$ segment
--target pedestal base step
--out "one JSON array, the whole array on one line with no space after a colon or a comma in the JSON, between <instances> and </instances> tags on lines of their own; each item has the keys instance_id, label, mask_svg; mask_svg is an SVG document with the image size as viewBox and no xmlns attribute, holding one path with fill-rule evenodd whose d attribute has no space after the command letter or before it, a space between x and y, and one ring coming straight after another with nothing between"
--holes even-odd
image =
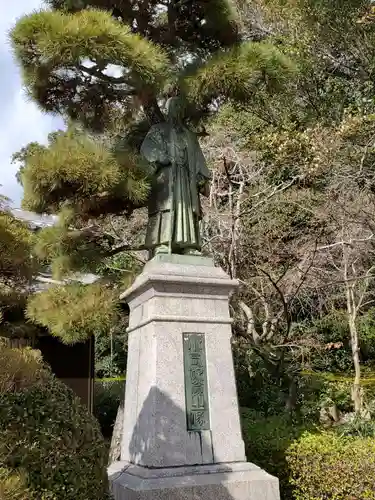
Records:
<instances>
[{"instance_id":1,"label":"pedestal base step","mask_svg":"<svg viewBox=\"0 0 375 500\"><path fill-rule=\"evenodd\" d=\"M115 500L280 500L278 480L253 464L246 462L180 467L150 469L123 462L116 462L108 468L108 473L111 491Z\"/></svg>"}]
</instances>

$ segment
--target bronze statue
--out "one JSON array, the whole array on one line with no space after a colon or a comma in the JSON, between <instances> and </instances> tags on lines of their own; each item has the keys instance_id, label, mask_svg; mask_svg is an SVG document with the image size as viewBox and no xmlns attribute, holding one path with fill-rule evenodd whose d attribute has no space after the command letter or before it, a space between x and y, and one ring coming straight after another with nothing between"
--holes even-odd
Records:
<instances>
[{"instance_id":1,"label":"bronze statue","mask_svg":"<svg viewBox=\"0 0 375 500\"><path fill-rule=\"evenodd\" d=\"M147 135L141 147L141 153L153 167L153 175L148 207L148 222L145 245L152 255L160 253L200 254L201 246L199 223L202 214L200 202L200 194L207 195L207 191L210 174L196 135L186 127L183 121L185 109L183 102L179 97L173 97L167 101L167 118L165 122L152 126Z\"/></svg>"}]
</instances>

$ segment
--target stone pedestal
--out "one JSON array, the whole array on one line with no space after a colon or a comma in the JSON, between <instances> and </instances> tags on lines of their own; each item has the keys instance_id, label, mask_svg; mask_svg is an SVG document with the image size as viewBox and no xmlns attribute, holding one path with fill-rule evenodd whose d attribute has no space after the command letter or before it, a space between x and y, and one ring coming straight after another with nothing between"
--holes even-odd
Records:
<instances>
[{"instance_id":1,"label":"stone pedestal","mask_svg":"<svg viewBox=\"0 0 375 500\"><path fill-rule=\"evenodd\" d=\"M229 294L236 288L237 282L229 279L222 269L215 267L211 259L193 256L159 255L147 263L142 274L122 297L130 306L127 374L121 460L109 467L109 477L115 500L194 498L208 500L220 498L240 500L279 500L278 481L246 460L241 432L230 339L231 335L231 322L228 303Z\"/></svg>"}]
</instances>

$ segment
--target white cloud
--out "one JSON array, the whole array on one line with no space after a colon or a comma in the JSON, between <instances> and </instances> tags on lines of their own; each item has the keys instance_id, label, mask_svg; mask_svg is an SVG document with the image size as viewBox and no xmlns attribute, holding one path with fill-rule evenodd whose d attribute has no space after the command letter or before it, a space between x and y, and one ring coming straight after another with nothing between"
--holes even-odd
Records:
<instances>
[{"instance_id":1,"label":"white cloud","mask_svg":"<svg viewBox=\"0 0 375 500\"><path fill-rule=\"evenodd\" d=\"M11 2L7 2L7 6L0 7L0 131L0 175L1 193L6 195L12 199L15 206L19 205L22 195L22 190L15 178L18 167L10 162L12 154L33 141L45 143L49 132L61 128L63 124L60 118L42 113L35 104L27 99L23 90L19 71L13 58L8 40L8 33L19 17L43 6L41 0L19 0Z\"/></svg>"}]
</instances>

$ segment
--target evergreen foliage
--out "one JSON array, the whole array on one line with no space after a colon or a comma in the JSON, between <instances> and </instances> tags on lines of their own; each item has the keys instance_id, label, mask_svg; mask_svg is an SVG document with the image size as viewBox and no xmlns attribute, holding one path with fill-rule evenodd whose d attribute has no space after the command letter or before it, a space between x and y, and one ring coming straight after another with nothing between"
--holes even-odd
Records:
<instances>
[{"instance_id":1,"label":"evergreen foliage","mask_svg":"<svg viewBox=\"0 0 375 500\"><path fill-rule=\"evenodd\" d=\"M104 210L108 213L126 213L131 207L144 201L147 195L146 169L141 167L142 163L134 152L123 149L111 150L104 141L93 140L76 130L68 130L67 132L54 135L51 139L49 147L42 147L35 149L33 145L23 154L28 166L21 172L21 181L24 188L24 194L23 205L26 209L37 212L58 212L60 207L68 202L75 207L80 215L87 218L101 215Z\"/></svg>"},{"instance_id":2,"label":"evergreen foliage","mask_svg":"<svg viewBox=\"0 0 375 500\"><path fill-rule=\"evenodd\" d=\"M344 437L331 432L322 434L312 433L305 433L299 440L292 444L287 453L287 457L291 471L291 481L294 488L294 497L304 500L324 498L334 498L338 500L343 500L351 497L362 500L375 498L375 491L374 484L371 478L373 473L374 463L373 457L375 444L374 439L358 437Z\"/></svg>"},{"instance_id":3,"label":"evergreen foliage","mask_svg":"<svg viewBox=\"0 0 375 500\"><path fill-rule=\"evenodd\" d=\"M3 202L0 205L0 336L10 337L15 336L25 337L32 336L36 333L37 329L34 325L25 323L24 312L31 282L40 267L38 259L32 256L33 242L33 236L25 224L16 219L11 213L7 207L7 200L2 198Z\"/></svg>"},{"instance_id":4,"label":"evergreen foliage","mask_svg":"<svg viewBox=\"0 0 375 500\"><path fill-rule=\"evenodd\" d=\"M44 110L60 113L67 121L69 130L52 134L47 147L33 143L13 156L21 164L20 176L25 192L24 205L34 210L61 213L59 225L40 232L35 248L37 257L50 263L56 276L65 277L80 270L100 273L103 279L92 288L70 287L41 295L28 309L31 318L71 342L107 328L116 314L116 300L101 298L131 281L141 267L145 256L134 255L131 248L140 248L145 221L142 209L147 203L149 176L137 152L149 126L162 120L165 98L179 93L186 98L189 125L207 136L203 144L214 176L203 227L204 247L232 277L240 279L241 289L233 301L235 335L234 343L238 373L246 373L246 382L239 385L247 392L261 393L266 384L270 391L257 401L271 412L304 410L302 374L304 370L350 371L353 359L353 327L359 340L359 362L371 365L373 329L371 317L375 291L373 284L375 188L374 160L375 110L373 73L375 26L370 1L274 0L241 1L235 4L224 0L180 2L150 0L141 4L122 0L50 0L49 9L26 16L18 22L11 34L14 51L22 68L27 91ZM86 317L87 325L76 309L85 292L90 299ZM74 311L72 324L62 317L67 311ZM246 394L240 394L241 401L255 401ZM345 400L345 411L350 410L350 400Z\"/></svg>"},{"instance_id":5,"label":"evergreen foliage","mask_svg":"<svg viewBox=\"0 0 375 500\"><path fill-rule=\"evenodd\" d=\"M19 179L24 189L23 207L32 211L60 214L60 224L40 232L34 249L38 258L51 265L54 276L59 279L79 271L102 272L116 252L129 248L127 235L122 231L122 241L112 232L113 220L130 216L135 208L146 206L149 187L149 171L139 155L139 147L150 125L163 119L163 104L168 97L177 93L186 97L189 122L198 127L216 105L225 98L244 103L261 88L264 95L278 93L295 73L295 64L273 44L253 42L242 33L241 15L236 5L229 0L160 3L152 0L140 5L127 1L50 0L49 7L24 16L16 23L10 35L14 53L22 72L26 91L44 111L61 114L67 123L67 130L50 134L48 146L32 143L13 156L13 160L20 164ZM97 302L96 311L102 311L102 328L97 321L86 328L82 319L70 322L57 318L76 306L67 307L67 301L81 297L77 289L58 292L58 288L32 299L28 308L29 317L50 329L55 335L64 336L63 329L67 328L66 341L72 342L108 327L108 319L117 316L107 308L113 301ZM91 305L95 297L99 301L107 292L97 284L89 295ZM122 270L129 278L135 273L128 267ZM119 278L112 273L110 278L114 287Z\"/></svg>"},{"instance_id":6,"label":"evergreen foliage","mask_svg":"<svg viewBox=\"0 0 375 500\"><path fill-rule=\"evenodd\" d=\"M22 67L25 84L31 96L47 111L63 113L75 120L79 120L95 129L100 129L104 121L110 117L112 105L124 105L135 93L145 87L153 91L158 87L165 77L167 60L162 50L138 35L131 32L130 27L124 25L111 17L110 13L97 10L85 9L72 14L59 11L41 11L22 18L11 33L16 56ZM102 72L109 64L117 65L123 68L121 76L111 77ZM87 67L85 63L88 59L96 65Z\"/></svg>"},{"instance_id":7,"label":"evergreen foliage","mask_svg":"<svg viewBox=\"0 0 375 500\"><path fill-rule=\"evenodd\" d=\"M0 351L0 491L1 499L36 500L63 500L82 498L89 500L107 500L106 450L97 422L79 402L77 397L61 382L55 379L48 369L44 366L40 357L36 351L25 349L11 349L2 345Z\"/></svg>"},{"instance_id":8,"label":"evergreen foliage","mask_svg":"<svg viewBox=\"0 0 375 500\"><path fill-rule=\"evenodd\" d=\"M238 103L249 103L252 97L264 88L271 94L289 81L296 69L290 59L274 46L268 43L260 42L261 43L247 42L223 53L216 54L203 65L196 70L195 74L187 78L186 84L188 97L197 105L209 104L214 100L220 98L228 98Z\"/></svg>"},{"instance_id":9,"label":"evergreen foliage","mask_svg":"<svg viewBox=\"0 0 375 500\"><path fill-rule=\"evenodd\" d=\"M32 259L31 250L32 239L31 234L27 227L21 222L17 220L9 213L5 211L0 211L0 277L2 286L9 284L26 284L31 278L35 270Z\"/></svg>"},{"instance_id":10,"label":"evergreen foliage","mask_svg":"<svg viewBox=\"0 0 375 500\"><path fill-rule=\"evenodd\" d=\"M57 286L50 288L45 292L34 295L29 299L27 309L27 316L36 322L49 329L52 334L60 338L62 342L69 344L82 341L92 335L108 332L116 320L116 312L117 298L114 291L98 284L87 286L79 284L71 284L63 286Z\"/></svg>"}]
</instances>

